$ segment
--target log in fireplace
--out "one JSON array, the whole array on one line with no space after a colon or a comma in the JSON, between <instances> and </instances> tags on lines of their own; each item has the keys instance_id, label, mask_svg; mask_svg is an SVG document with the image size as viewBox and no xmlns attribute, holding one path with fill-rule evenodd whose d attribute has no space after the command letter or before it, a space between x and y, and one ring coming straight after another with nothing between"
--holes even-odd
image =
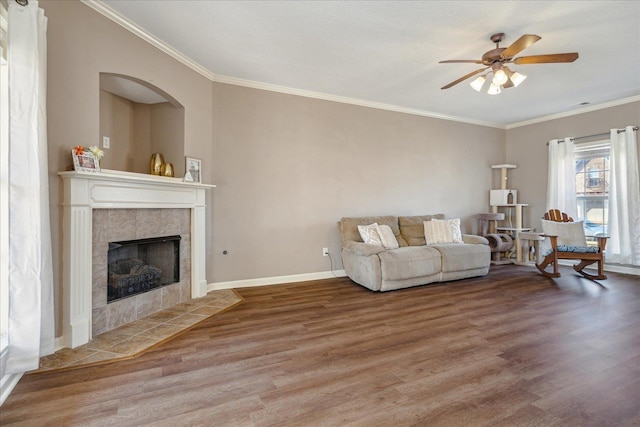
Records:
<instances>
[{"instance_id":1,"label":"log in fireplace","mask_svg":"<svg viewBox=\"0 0 640 427\"><path fill-rule=\"evenodd\" d=\"M107 302L110 303L119 299L139 294L180 281L180 235L151 238L113 242L109 242L108 259Z\"/></svg>"}]
</instances>

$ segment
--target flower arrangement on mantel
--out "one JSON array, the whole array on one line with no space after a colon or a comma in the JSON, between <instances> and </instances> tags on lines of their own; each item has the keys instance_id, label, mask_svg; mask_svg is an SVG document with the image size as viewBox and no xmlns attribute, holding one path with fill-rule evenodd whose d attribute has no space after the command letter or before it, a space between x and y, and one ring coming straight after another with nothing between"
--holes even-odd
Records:
<instances>
[{"instance_id":1,"label":"flower arrangement on mantel","mask_svg":"<svg viewBox=\"0 0 640 427\"><path fill-rule=\"evenodd\" d=\"M96 159L99 160L104 156L104 151L99 148L96 146L85 147L81 146L75 146L74 149L74 154L78 156L90 154L91 155Z\"/></svg>"},{"instance_id":2,"label":"flower arrangement on mantel","mask_svg":"<svg viewBox=\"0 0 640 427\"><path fill-rule=\"evenodd\" d=\"M76 146L71 150L74 164L74 168L76 171L91 172L100 172L99 160L104 156L104 152L96 146L85 147L81 146Z\"/></svg>"}]
</instances>

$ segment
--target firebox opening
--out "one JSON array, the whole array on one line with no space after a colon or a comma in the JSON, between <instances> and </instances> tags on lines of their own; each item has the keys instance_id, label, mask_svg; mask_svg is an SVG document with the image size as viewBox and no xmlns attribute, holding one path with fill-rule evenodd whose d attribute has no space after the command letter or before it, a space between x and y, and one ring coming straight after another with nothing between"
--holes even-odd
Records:
<instances>
[{"instance_id":1,"label":"firebox opening","mask_svg":"<svg viewBox=\"0 0 640 427\"><path fill-rule=\"evenodd\" d=\"M180 278L179 264L180 256L179 252L181 235L113 242L109 242L108 259L108 281L107 302L109 303L119 299L150 291L163 286L179 282Z\"/></svg>"}]
</instances>

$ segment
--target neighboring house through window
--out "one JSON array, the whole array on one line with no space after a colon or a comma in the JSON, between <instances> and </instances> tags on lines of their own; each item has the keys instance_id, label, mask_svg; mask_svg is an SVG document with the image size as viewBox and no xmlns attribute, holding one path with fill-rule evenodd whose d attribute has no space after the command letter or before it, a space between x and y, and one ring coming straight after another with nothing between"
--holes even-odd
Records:
<instances>
[{"instance_id":1,"label":"neighboring house through window","mask_svg":"<svg viewBox=\"0 0 640 427\"><path fill-rule=\"evenodd\" d=\"M596 244L595 237L607 235L609 187L610 179L610 161L609 157L610 145L609 140L576 144L575 148L576 168L575 166L577 208L578 216L577 220L584 220L584 226L588 244Z\"/></svg>"}]
</instances>

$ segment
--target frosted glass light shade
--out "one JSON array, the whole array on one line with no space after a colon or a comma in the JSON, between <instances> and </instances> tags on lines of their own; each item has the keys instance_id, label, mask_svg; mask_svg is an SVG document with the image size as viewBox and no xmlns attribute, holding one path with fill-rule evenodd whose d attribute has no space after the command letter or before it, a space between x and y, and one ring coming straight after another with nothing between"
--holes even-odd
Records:
<instances>
[{"instance_id":1,"label":"frosted glass light shade","mask_svg":"<svg viewBox=\"0 0 640 427\"><path fill-rule=\"evenodd\" d=\"M494 72L494 76L492 82L494 84L498 86L502 85L507 82L508 78L506 74L503 69L498 69L498 70Z\"/></svg>"},{"instance_id":2,"label":"frosted glass light shade","mask_svg":"<svg viewBox=\"0 0 640 427\"><path fill-rule=\"evenodd\" d=\"M514 72L510 77L511 80L514 85L515 88L525 80L528 77L517 72Z\"/></svg>"},{"instance_id":3,"label":"frosted glass light shade","mask_svg":"<svg viewBox=\"0 0 640 427\"><path fill-rule=\"evenodd\" d=\"M492 82L487 93L491 95L501 94L501 90L500 86Z\"/></svg>"},{"instance_id":4,"label":"frosted glass light shade","mask_svg":"<svg viewBox=\"0 0 640 427\"><path fill-rule=\"evenodd\" d=\"M480 91L481 91L483 85L486 79L486 76L480 76L471 82L470 85L473 89L479 92Z\"/></svg>"}]
</instances>

